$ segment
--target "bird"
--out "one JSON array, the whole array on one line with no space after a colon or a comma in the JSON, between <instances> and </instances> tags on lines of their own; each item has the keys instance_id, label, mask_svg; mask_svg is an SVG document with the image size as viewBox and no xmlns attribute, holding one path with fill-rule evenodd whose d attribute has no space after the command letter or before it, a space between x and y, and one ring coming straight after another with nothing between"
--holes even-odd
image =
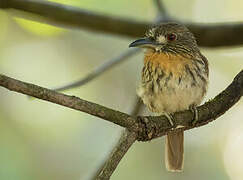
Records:
<instances>
[{"instance_id":1,"label":"bird","mask_svg":"<svg viewBox=\"0 0 243 180\"><path fill-rule=\"evenodd\" d=\"M134 41L128 47L135 47L144 48L144 64L141 75L141 80L137 88L137 94L142 100L144 104L148 107L149 111L156 115L165 115L172 126L173 126L173 117L170 115L178 111L191 110L194 114L194 119L192 123L196 123L198 116L197 106L201 103L208 89L208 79L209 75L208 62L207 58L200 52L196 39L186 26L175 22L159 23L151 27L147 30L144 37ZM165 164L168 171L175 172L180 172L183 170L184 158L184 132L180 125L167 134L165 140Z\"/></svg>"}]
</instances>

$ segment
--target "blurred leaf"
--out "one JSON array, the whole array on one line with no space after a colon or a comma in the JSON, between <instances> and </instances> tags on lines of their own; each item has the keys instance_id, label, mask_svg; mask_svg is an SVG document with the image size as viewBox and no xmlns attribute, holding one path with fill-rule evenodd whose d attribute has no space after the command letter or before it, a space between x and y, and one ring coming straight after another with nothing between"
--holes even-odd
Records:
<instances>
[{"instance_id":1,"label":"blurred leaf","mask_svg":"<svg viewBox=\"0 0 243 180\"><path fill-rule=\"evenodd\" d=\"M41 23L33 21L20 18L15 18L16 22L22 27L28 31L36 35L44 36L48 36L59 35L60 33L65 31L64 29L53 26L46 24Z\"/></svg>"}]
</instances>

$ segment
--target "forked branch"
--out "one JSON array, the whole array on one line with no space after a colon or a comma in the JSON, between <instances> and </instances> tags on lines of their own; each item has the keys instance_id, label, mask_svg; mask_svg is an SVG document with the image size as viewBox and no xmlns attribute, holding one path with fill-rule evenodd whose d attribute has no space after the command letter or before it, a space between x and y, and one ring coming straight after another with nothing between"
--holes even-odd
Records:
<instances>
[{"instance_id":1,"label":"forked branch","mask_svg":"<svg viewBox=\"0 0 243 180\"><path fill-rule=\"evenodd\" d=\"M100 105L87 101L86 101L74 96L70 96L60 93L35 85L24 82L8 77L4 75L0 75L0 86L4 87L10 90L38 98L47 101L54 103L87 113L116 124L126 128L129 130L138 134L138 139L144 141L150 140L154 138L162 136L168 133L172 128L167 120L166 116L145 116L135 117ZM189 110L181 112L174 113L173 116L175 126L182 125L185 130L193 128L198 126L202 126L208 123L222 115L240 99L243 93L243 69L234 79L232 83L223 91L213 99L197 108L199 113L199 117L197 125L192 125L191 122L193 119L193 113Z\"/></svg>"}]
</instances>

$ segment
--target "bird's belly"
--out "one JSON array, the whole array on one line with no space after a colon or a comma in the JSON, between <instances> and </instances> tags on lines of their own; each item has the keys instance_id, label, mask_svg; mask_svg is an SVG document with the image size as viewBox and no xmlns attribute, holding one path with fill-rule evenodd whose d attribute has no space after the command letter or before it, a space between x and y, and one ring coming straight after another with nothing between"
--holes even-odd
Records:
<instances>
[{"instance_id":1,"label":"bird's belly","mask_svg":"<svg viewBox=\"0 0 243 180\"><path fill-rule=\"evenodd\" d=\"M206 83L201 82L197 84L193 84L190 78L184 78L179 82L178 78L171 78L171 80L166 82L166 79L162 80L159 82L153 80L149 82L143 83L138 87L137 92L149 109L151 111L157 113L162 113L164 112L171 113L188 109L192 105L196 105L200 104L205 94L206 90Z\"/></svg>"}]
</instances>

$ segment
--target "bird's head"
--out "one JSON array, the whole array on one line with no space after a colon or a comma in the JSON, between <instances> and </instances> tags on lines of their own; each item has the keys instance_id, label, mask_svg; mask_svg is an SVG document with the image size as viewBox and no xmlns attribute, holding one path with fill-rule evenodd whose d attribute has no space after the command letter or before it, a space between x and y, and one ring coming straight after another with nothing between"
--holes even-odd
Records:
<instances>
[{"instance_id":1,"label":"bird's head","mask_svg":"<svg viewBox=\"0 0 243 180\"><path fill-rule=\"evenodd\" d=\"M146 48L158 53L174 53L172 54L182 53L190 55L194 53L199 51L195 38L191 32L183 25L176 23L161 23L163 24L156 25L152 27L146 32L145 37L137 40L133 42L128 46L131 47L137 47Z\"/></svg>"}]
</instances>

